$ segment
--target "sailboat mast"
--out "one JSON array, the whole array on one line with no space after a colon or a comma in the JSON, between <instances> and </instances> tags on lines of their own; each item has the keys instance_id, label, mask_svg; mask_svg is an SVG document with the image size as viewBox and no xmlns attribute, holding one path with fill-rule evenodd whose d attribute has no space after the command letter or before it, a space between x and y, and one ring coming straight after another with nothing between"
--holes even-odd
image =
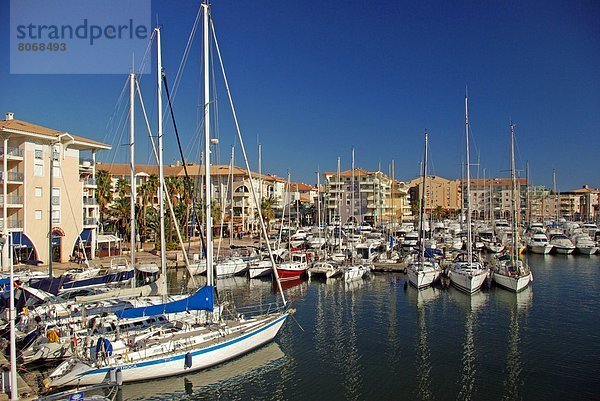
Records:
<instances>
[{"instance_id":1,"label":"sailboat mast","mask_svg":"<svg viewBox=\"0 0 600 401\"><path fill-rule=\"evenodd\" d=\"M421 194L420 206L419 221L419 238L420 254L421 262L423 262L425 258L424 235L424 214L425 210L427 174L428 152L428 133L429 132L425 131L424 159L422 172L423 178L422 184L423 188Z\"/></svg>"},{"instance_id":2,"label":"sailboat mast","mask_svg":"<svg viewBox=\"0 0 600 401\"><path fill-rule=\"evenodd\" d=\"M467 186L466 190L467 208L467 251L469 267L472 265L473 258L472 255L472 238L471 215L471 198L470 189L471 185L470 180L470 166L469 143L469 133L468 110L468 97L466 94L465 99L465 124L466 146L466 176Z\"/></svg>"},{"instance_id":3,"label":"sailboat mast","mask_svg":"<svg viewBox=\"0 0 600 401\"><path fill-rule=\"evenodd\" d=\"M351 213L353 222L354 224L355 216L355 164L355 158L354 147L352 147L352 159L351 188L351 194L352 192L351 201L352 202L351 209Z\"/></svg>"},{"instance_id":4,"label":"sailboat mast","mask_svg":"<svg viewBox=\"0 0 600 401\"><path fill-rule=\"evenodd\" d=\"M130 263L133 268L135 265L135 254L137 242L136 239L135 209L137 198L137 193L135 177L135 162L134 158L135 154L135 140L134 131L135 127L134 116L135 86L135 74L133 71L129 74L130 82L130 108L129 112L130 124L130 196L131 194L130 203ZM132 286L135 286L135 273L132 282Z\"/></svg>"},{"instance_id":5,"label":"sailboat mast","mask_svg":"<svg viewBox=\"0 0 600 401\"><path fill-rule=\"evenodd\" d=\"M557 192L556 177L556 172L554 168L553 171L553 185L554 197L555 217L555 221L558 225L559 217L558 201L559 197Z\"/></svg>"},{"instance_id":6,"label":"sailboat mast","mask_svg":"<svg viewBox=\"0 0 600 401\"><path fill-rule=\"evenodd\" d=\"M320 183L320 174L317 170L316 174L317 176L317 194L318 192L317 201L317 210L319 233L319 238L320 236L320 228L322 223L321 218L321 204Z\"/></svg>"},{"instance_id":7,"label":"sailboat mast","mask_svg":"<svg viewBox=\"0 0 600 401\"><path fill-rule=\"evenodd\" d=\"M511 194L511 201L512 215L513 223L512 221L513 231L513 258L515 265L518 260L518 237L517 239L518 231L518 222L516 200L517 193L516 186L517 186L516 179L515 167L514 154L514 125L511 120L510 126L511 134L511 179L512 183Z\"/></svg>"},{"instance_id":8,"label":"sailboat mast","mask_svg":"<svg viewBox=\"0 0 600 401\"><path fill-rule=\"evenodd\" d=\"M159 181L159 216L160 226L161 258L161 266L162 270L160 279L161 281L160 289L161 295L167 295L167 283L166 279L167 273L165 227L164 223L165 213L164 207L165 197L164 191L163 144L163 126L162 95L162 63L160 27L155 28L157 43L157 104L158 110L157 114L158 122L158 147Z\"/></svg>"},{"instance_id":9,"label":"sailboat mast","mask_svg":"<svg viewBox=\"0 0 600 401\"><path fill-rule=\"evenodd\" d=\"M206 242L207 278L207 285L211 286L214 285L213 270L213 258L211 205L210 145L211 144L210 133L210 81L209 26L209 5L206 3L202 3L203 11L203 28L204 70L204 161L205 191L204 196L205 200Z\"/></svg>"},{"instance_id":10,"label":"sailboat mast","mask_svg":"<svg viewBox=\"0 0 600 401\"><path fill-rule=\"evenodd\" d=\"M235 150L235 146L232 145L231 153L230 170L231 177L230 188L230 231L229 240L230 246L233 245L234 218L234 199L233 194L234 188L233 190L234 182L234 164Z\"/></svg>"}]
</instances>

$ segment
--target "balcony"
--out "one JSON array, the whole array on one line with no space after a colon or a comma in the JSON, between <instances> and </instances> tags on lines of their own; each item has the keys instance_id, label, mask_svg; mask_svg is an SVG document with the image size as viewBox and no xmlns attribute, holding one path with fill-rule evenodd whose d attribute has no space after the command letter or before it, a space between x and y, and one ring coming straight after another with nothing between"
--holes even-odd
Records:
<instances>
[{"instance_id":1,"label":"balcony","mask_svg":"<svg viewBox=\"0 0 600 401\"><path fill-rule=\"evenodd\" d=\"M7 219L7 223L6 228L9 229L17 229L22 228L22 221L17 219L9 219L11 218ZM4 220L0 218L0 230L4 230Z\"/></svg>"},{"instance_id":2,"label":"balcony","mask_svg":"<svg viewBox=\"0 0 600 401\"><path fill-rule=\"evenodd\" d=\"M20 205L22 208L23 202L23 198L22 196L14 195L9 195L5 197L4 195L0 195L0 206L4 205L5 200L7 205Z\"/></svg>"},{"instance_id":3,"label":"balcony","mask_svg":"<svg viewBox=\"0 0 600 401\"><path fill-rule=\"evenodd\" d=\"M97 205L97 201L95 198L89 197L84 197L83 200L83 205L86 206L95 206Z\"/></svg>"},{"instance_id":4,"label":"balcony","mask_svg":"<svg viewBox=\"0 0 600 401\"><path fill-rule=\"evenodd\" d=\"M7 159L19 160L23 160L23 151L21 148L15 147L8 147L7 149L6 156L7 154ZM1 160L4 156L4 149L0 147L0 158Z\"/></svg>"},{"instance_id":5,"label":"balcony","mask_svg":"<svg viewBox=\"0 0 600 401\"><path fill-rule=\"evenodd\" d=\"M97 219L94 217L88 218L90 217L85 217L87 218L83 218L83 225L86 226L96 226L97 224Z\"/></svg>"},{"instance_id":6,"label":"balcony","mask_svg":"<svg viewBox=\"0 0 600 401\"><path fill-rule=\"evenodd\" d=\"M90 177L91 178L87 178L83 180L82 180L84 188L85 187L96 187L96 181L95 179Z\"/></svg>"},{"instance_id":7,"label":"balcony","mask_svg":"<svg viewBox=\"0 0 600 401\"><path fill-rule=\"evenodd\" d=\"M8 171L7 174L7 182L9 183L13 182L14 183L22 183L24 179L24 175L20 172ZM4 181L4 172L0 172L0 181Z\"/></svg>"}]
</instances>

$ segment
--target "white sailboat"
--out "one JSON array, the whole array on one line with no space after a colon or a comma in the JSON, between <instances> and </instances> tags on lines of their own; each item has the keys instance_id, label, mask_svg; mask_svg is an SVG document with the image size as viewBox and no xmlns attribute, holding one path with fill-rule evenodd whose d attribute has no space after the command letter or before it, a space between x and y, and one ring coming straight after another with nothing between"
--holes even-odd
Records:
<instances>
[{"instance_id":1,"label":"white sailboat","mask_svg":"<svg viewBox=\"0 0 600 401\"><path fill-rule=\"evenodd\" d=\"M419 222L419 242L418 240L419 252L418 257L408 265L407 272L409 283L418 289L424 288L431 285L441 277L441 269L439 265L435 260L425 258L424 228L426 192L428 153L428 133L425 131L425 144L423 169L422 173L423 177L423 188L420 201Z\"/></svg>"},{"instance_id":2,"label":"white sailboat","mask_svg":"<svg viewBox=\"0 0 600 401\"><path fill-rule=\"evenodd\" d=\"M273 340L291 312L286 307L286 303L272 256L271 261L283 301L283 308L271 307L265 309L271 311L265 314L262 307L253 314L251 310L233 314L229 319L221 313L222 309L214 303L214 280L212 228L212 220L206 218L206 257L209 267L207 271L207 285L188 298L175 302L170 302L150 307L130 309L121 312L120 317L125 319L202 309L206 314L206 321L172 327L168 333L157 329L146 337L130 344L121 351L115 351L108 340L98 341L94 357L83 357L69 359L60 365L49 376L45 384L50 387L74 386L101 383L109 371L114 369L122 371L123 382L146 380L192 372L219 364L244 354ZM214 37L216 52L222 67L222 61L211 18L209 5L202 2L204 42L204 122L205 150L204 154L205 168L205 216L210 216L211 206L210 145L210 95L209 80L210 66L209 35ZM159 120L162 114L160 97L162 72L160 42L160 28L155 28L158 59L158 88ZM238 124L233 110L237 131L249 174L250 172ZM262 234L266 237L266 229L259 210ZM229 97L227 78L223 75ZM252 186L253 200L258 201Z\"/></svg>"},{"instance_id":3,"label":"white sailboat","mask_svg":"<svg viewBox=\"0 0 600 401\"><path fill-rule=\"evenodd\" d=\"M518 226L519 222L518 215L517 196L515 162L514 159L514 124L511 123L511 178L512 184L511 195L512 227L512 245L509 252L498 260L495 265L492 274L493 279L495 283L504 288L514 292L519 292L526 288L533 279L532 272L524 261L520 259L519 233Z\"/></svg>"},{"instance_id":4,"label":"white sailboat","mask_svg":"<svg viewBox=\"0 0 600 401\"><path fill-rule=\"evenodd\" d=\"M453 265L449 270L447 274L452 284L458 289L469 294L472 294L479 291L484 282L487 277L487 272L484 268L483 265L473 253L472 246L471 204L470 181L470 166L469 143L468 101L468 97L465 95L465 114L466 136L466 168L467 192L466 196L467 210L467 242L466 244L467 254L459 254L455 260Z\"/></svg>"}]
</instances>

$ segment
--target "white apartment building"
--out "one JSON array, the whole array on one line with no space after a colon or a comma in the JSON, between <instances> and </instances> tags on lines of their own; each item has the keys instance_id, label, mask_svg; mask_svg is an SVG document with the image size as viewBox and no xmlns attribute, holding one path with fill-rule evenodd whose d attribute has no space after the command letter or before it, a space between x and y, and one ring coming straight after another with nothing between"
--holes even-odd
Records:
<instances>
[{"instance_id":1,"label":"white apartment building","mask_svg":"<svg viewBox=\"0 0 600 401\"><path fill-rule=\"evenodd\" d=\"M2 212L0 219L0 233L5 238L10 237L17 262L48 264L51 253L53 261L62 262L68 261L75 250L85 250L89 258L93 258L97 233L98 208L95 196L95 160L97 151L110 149L109 145L50 128L15 119L12 113L7 113L5 119L0 121L0 135L3 141L0 151L1 168L0 173L0 205ZM2 253L2 266L5 270L8 263L8 247L4 246Z\"/></svg>"}]
</instances>

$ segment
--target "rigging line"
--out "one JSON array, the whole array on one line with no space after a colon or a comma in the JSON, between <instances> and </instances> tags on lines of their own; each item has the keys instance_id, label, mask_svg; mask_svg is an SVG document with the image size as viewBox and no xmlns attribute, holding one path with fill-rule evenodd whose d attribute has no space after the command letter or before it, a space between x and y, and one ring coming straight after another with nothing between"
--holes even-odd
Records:
<instances>
[{"instance_id":1,"label":"rigging line","mask_svg":"<svg viewBox=\"0 0 600 401\"><path fill-rule=\"evenodd\" d=\"M179 151L181 157L185 176L185 180L189 183L193 182L192 181L188 173L187 164L183 152L180 139L179 132L177 127L169 91L166 76L166 74L163 70L162 74L162 78L164 85L169 108L173 124L177 142ZM192 204L192 215L195 216L197 215L196 204L196 199L193 195ZM205 248L204 238L201 237L203 247ZM198 219L198 228L201 232L201 227Z\"/></svg>"},{"instance_id":2,"label":"rigging line","mask_svg":"<svg viewBox=\"0 0 600 401\"><path fill-rule=\"evenodd\" d=\"M175 100L183 73L189 57L189 54L201 16L202 12L202 7L199 5L197 14L185 48L181 61L174 80L173 87L173 93L172 102L175 103Z\"/></svg>"},{"instance_id":3,"label":"rigging line","mask_svg":"<svg viewBox=\"0 0 600 401\"><path fill-rule=\"evenodd\" d=\"M234 121L236 130L243 156L249 179L253 200L257 206L258 215L263 236L264 236L273 270L273 273L276 279L277 285L281 295L284 306L286 306L287 302L283 291L272 252L271 246L268 240L268 235L263 218L261 209L258 200L252 179L252 173L250 169L248 160L243 141L236 112L234 106L233 101L225 71L223 62L219 48L214 25L211 17L211 22L210 26L214 40L216 52L218 56L222 74Z\"/></svg>"},{"instance_id":4,"label":"rigging line","mask_svg":"<svg viewBox=\"0 0 600 401\"><path fill-rule=\"evenodd\" d=\"M126 92L127 87L128 77L124 83L123 87L120 94L117 99L113 108L113 113L109 118L105 127L105 134L103 140L105 144L110 136L111 137L112 130L114 129L113 125L116 117L119 112L120 108L123 103L123 99Z\"/></svg>"},{"instance_id":5,"label":"rigging line","mask_svg":"<svg viewBox=\"0 0 600 401\"><path fill-rule=\"evenodd\" d=\"M163 197L167 199L168 207L171 213L171 217L173 220L178 238L184 257L185 264L188 271L192 279L193 284L195 287L195 280L191 271L188 257L181 234L179 229L179 225L175 215L174 209L170 198L168 189L166 184L163 181L162 185L162 189L166 195ZM150 126L147 116L140 88L136 79L136 86L137 92L140 102L140 104L146 125L148 135L150 139L151 146L157 163L159 159L155 144L154 143Z\"/></svg>"},{"instance_id":6,"label":"rigging line","mask_svg":"<svg viewBox=\"0 0 600 401\"><path fill-rule=\"evenodd\" d=\"M69 206L75 227L78 233L77 237L79 241L80 248L82 245L81 231L77 224L77 220L75 217L74 211L68 190L68 186L65 181L64 176L62 169L62 163L59 163L58 167L60 172L61 178L63 183ZM85 251L83 252L85 260L85 263L88 268L90 268L89 261ZM50 191L50 195L52 198L52 193L53 187ZM55 174L52 170L49 174ZM50 219L54 218L50 215ZM50 157L53 157L52 153ZM63 153L65 150L63 148Z\"/></svg>"},{"instance_id":7,"label":"rigging line","mask_svg":"<svg viewBox=\"0 0 600 401\"><path fill-rule=\"evenodd\" d=\"M136 75L138 81L141 81L142 75L143 77L143 72L149 59L149 55L151 54L152 46L153 43L156 36L156 31L153 29L144 53L144 55L141 62Z\"/></svg>"},{"instance_id":8,"label":"rigging line","mask_svg":"<svg viewBox=\"0 0 600 401\"><path fill-rule=\"evenodd\" d=\"M122 112L121 120L119 124L121 126L119 130L121 132L120 133L116 142L120 146L125 146L121 144L126 127L129 120L129 113L125 113L125 111ZM118 147L114 147L116 148L111 151L112 155L112 156L110 164L114 164L116 157L117 157Z\"/></svg>"}]
</instances>

